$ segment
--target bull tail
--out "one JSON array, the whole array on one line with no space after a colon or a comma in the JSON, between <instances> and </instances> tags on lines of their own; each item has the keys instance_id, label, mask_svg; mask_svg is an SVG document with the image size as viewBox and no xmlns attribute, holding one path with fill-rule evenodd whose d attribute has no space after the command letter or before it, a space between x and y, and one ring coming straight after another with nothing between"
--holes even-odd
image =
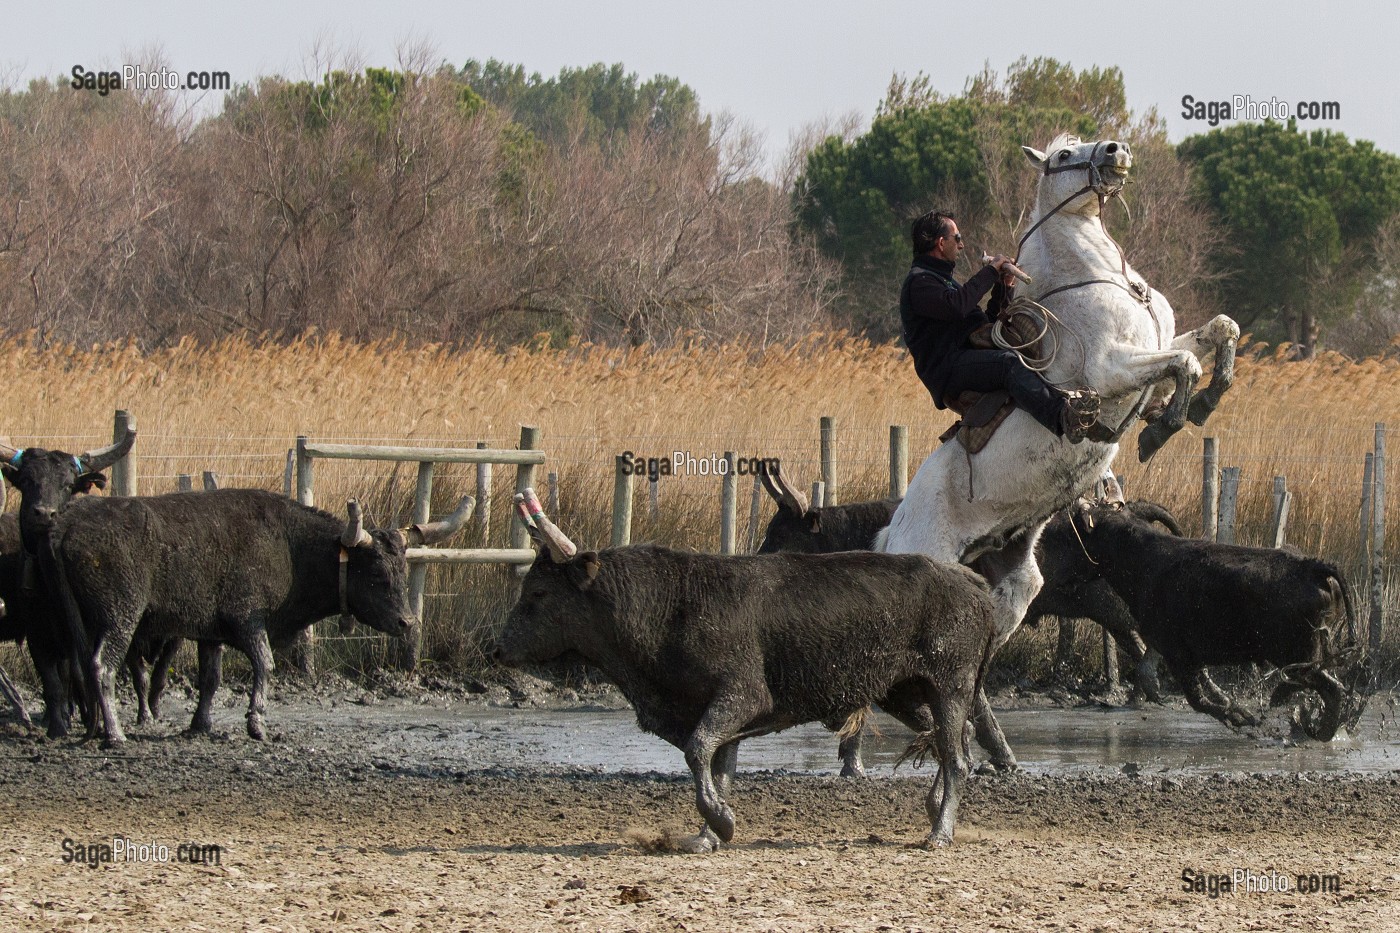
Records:
<instances>
[{"instance_id":1,"label":"bull tail","mask_svg":"<svg viewBox=\"0 0 1400 933\"><path fill-rule=\"evenodd\" d=\"M859 734L865 726L871 714L871 707L867 705L851 713L837 732L837 739L843 742L848 739Z\"/></svg>"}]
</instances>

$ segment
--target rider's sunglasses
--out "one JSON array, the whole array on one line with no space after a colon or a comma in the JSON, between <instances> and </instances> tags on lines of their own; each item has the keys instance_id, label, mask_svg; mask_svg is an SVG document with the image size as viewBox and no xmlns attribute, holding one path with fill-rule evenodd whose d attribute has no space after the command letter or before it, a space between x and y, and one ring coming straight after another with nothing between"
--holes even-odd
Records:
<instances>
[{"instance_id":1,"label":"rider's sunglasses","mask_svg":"<svg viewBox=\"0 0 1400 933\"><path fill-rule=\"evenodd\" d=\"M952 238L956 242L960 244L963 242L963 238L960 233L952 234ZM949 238L945 236L939 239L944 239Z\"/></svg>"}]
</instances>

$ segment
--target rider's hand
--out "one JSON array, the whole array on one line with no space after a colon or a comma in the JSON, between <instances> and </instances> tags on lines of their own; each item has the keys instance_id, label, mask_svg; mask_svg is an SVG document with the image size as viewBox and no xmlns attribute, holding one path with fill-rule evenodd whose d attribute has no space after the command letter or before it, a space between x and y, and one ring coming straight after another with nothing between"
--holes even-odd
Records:
<instances>
[{"instance_id":1,"label":"rider's hand","mask_svg":"<svg viewBox=\"0 0 1400 933\"><path fill-rule=\"evenodd\" d=\"M995 268L1001 273L1001 278L1003 285L1009 287L1014 286L1015 278L1009 267L1013 264L1013 258L999 255L994 255L990 256L984 256L984 263Z\"/></svg>"}]
</instances>

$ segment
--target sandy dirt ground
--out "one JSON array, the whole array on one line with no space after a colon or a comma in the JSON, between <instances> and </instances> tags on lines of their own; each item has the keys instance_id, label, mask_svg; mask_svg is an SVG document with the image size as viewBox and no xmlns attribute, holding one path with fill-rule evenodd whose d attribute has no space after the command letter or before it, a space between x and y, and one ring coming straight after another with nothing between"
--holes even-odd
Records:
<instances>
[{"instance_id":1,"label":"sandy dirt ground","mask_svg":"<svg viewBox=\"0 0 1400 933\"><path fill-rule=\"evenodd\" d=\"M177 701L154 728L137 731L119 752L39 738L12 725L0 726L0 929L361 930L1378 930L1400 929L1400 772L1381 778L1230 774L1210 777L974 775L952 848L931 851L916 847L929 831L922 804L931 774L905 769L899 778L851 781L821 776L741 772L730 799L739 818L735 841L717 854L694 856L667 851L667 841L698 829L690 780L679 775L582 772L530 765L504 729L469 733L471 754L450 762L431 752L471 731L472 702L431 696L367 696L351 693L274 695L269 712L270 742L254 743L239 732L238 695L226 697L222 737L193 739L178 734L187 714ZM119 838L147 849L149 861L64 861ZM1277 890L1224 890L1203 879L1238 870ZM218 865L179 861L181 843L219 846ZM461 712L461 736L450 715L414 729L414 707ZM1202 876L1201 892L1183 890L1186 871ZM1299 890L1299 874L1307 887L1337 882L1333 892Z\"/></svg>"}]
</instances>

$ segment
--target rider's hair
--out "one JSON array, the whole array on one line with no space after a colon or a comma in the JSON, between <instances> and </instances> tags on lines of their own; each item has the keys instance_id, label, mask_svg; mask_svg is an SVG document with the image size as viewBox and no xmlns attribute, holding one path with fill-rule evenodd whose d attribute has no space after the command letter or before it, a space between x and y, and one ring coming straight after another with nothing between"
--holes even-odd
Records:
<instances>
[{"instance_id":1,"label":"rider's hair","mask_svg":"<svg viewBox=\"0 0 1400 933\"><path fill-rule=\"evenodd\" d=\"M913 251L916 256L926 253L934 248L939 238L946 235L950 227L950 222L956 219L953 214L937 210L932 210L914 219L911 229L911 236Z\"/></svg>"}]
</instances>

